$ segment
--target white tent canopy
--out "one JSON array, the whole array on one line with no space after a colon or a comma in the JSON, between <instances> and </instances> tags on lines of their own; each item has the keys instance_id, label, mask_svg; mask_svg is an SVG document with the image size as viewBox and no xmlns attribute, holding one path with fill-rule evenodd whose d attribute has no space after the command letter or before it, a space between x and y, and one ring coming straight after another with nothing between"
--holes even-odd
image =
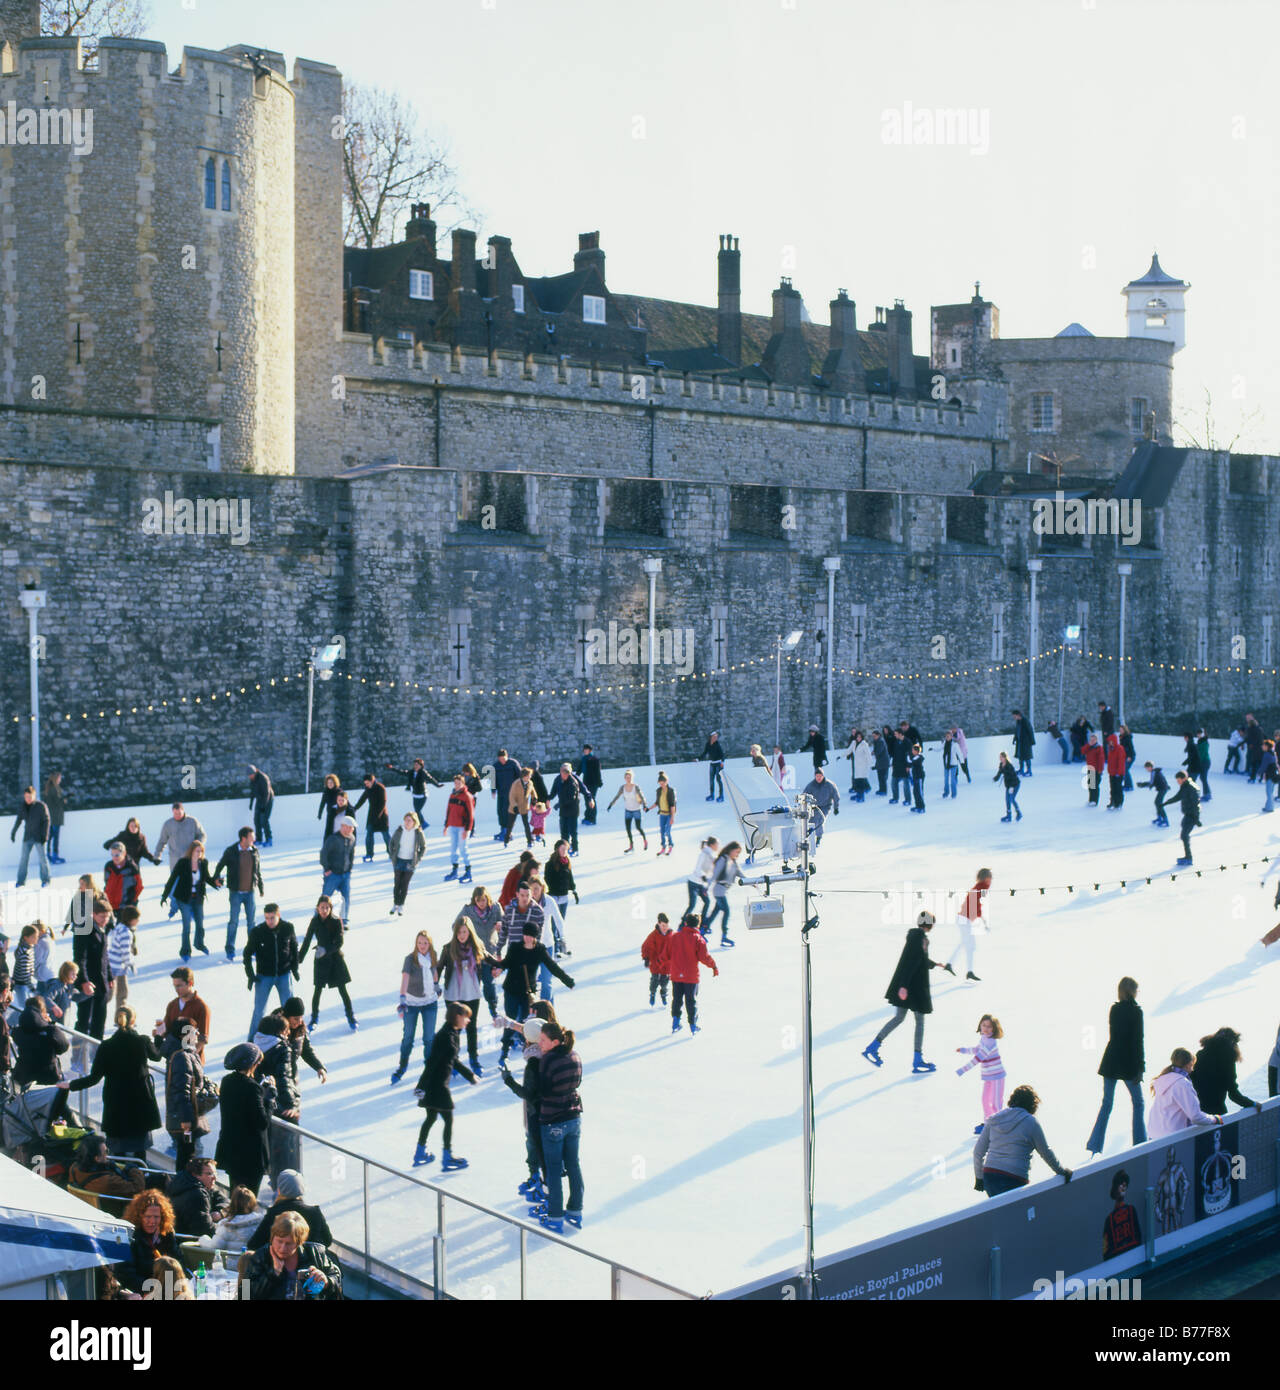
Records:
<instances>
[{"instance_id":1,"label":"white tent canopy","mask_svg":"<svg viewBox=\"0 0 1280 1390\"><path fill-rule=\"evenodd\" d=\"M121 1262L129 1257L130 1225L96 1209L7 1157L0 1156L0 1290L40 1281L50 1276Z\"/></svg>"}]
</instances>

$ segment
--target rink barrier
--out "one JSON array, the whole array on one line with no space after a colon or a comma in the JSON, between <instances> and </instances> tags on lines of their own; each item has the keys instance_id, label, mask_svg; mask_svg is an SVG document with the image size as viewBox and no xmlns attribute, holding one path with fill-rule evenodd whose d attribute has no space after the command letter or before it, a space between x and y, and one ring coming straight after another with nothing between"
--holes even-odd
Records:
<instances>
[{"instance_id":1,"label":"rink barrier","mask_svg":"<svg viewBox=\"0 0 1280 1390\"><path fill-rule=\"evenodd\" d=\"M297 1164L308 1180L307 1200L322 1207L335 1237L334 1249L343 1267L362 1270L367 1282L408 1298L446 1300L469 1296L461 1289L450 1293L448 1208L451 1203L488 1222L497 1223L513 1237L516 1253L509 1261L486 1264L477 1278L484 1278L482 1298L496 1298L499 1287L505 1285L517 1301L536 1300L535 1288L547 1289L550 1285L530 1279L530 1261L543 1252L557 1251L557 1258L572 1260L576 1267L554 1297L578 1300L594 1298L590 1272L607 1272L607 1300L695 1300L701 1297L590 1250L533 1223L503 1213L414 1174L393 1167L273 1116L270 1124L277 1135L288 1135L301 1152L312 1145L328 1156L330 1174L341 1173L341 1191L347 1202L330 1196L323 1187L324 1179L313 1162L309 1170ZM426 1195L434 1195L434 1231L430 1231L431 1278L425 1279L378 1251L370 1179L377 1174ZM58 1024L73 1044L64 1058L86 1075L99 1045L98 1040ZM69 1095L72 1112L102 1128L101 1084ZM211 1133L203 1138L202 1153L212 1157L220 1128L220 1107L206 1114ZM148 1167L172 1172L173 1157L154 1147L148 1153ZM157 1081L157 1102L164 1116L164 1068L159 1062L150 1064ZM347 1168L352 1161L361 1165L358 1188L349 1179ZM351 1194L358 1190L358 1208L352 1211ZM465 1233L454 1249L465 1250ZM357 1231L350 1229L358 1209Z\"/></svg>"},{"instance_id":2,"label":"rink barrier","mask_svg":"<svg viewBox=\"0 0 1280 1390\"><path fill-rule=\"evenodd\" d=\"M1280 1099L1271 1099L1261 1109L1233 1111L1221 1126L1198 1126L1080 1166L1068 1184L1056 1176L992 1199L982 1198L963 1210L817 1260L818 1299L837 1301L1084 1299L1141 1299L1142 1276L1193 1251L1216 1244L1227 1234L1268 1219L1280 1208ZM803 1299L803 1269L798 1266L716 1295L716 1299L787 1300ZM1109 1258L1102 1258L1104 1225L1123 1246ZM1123 1201L1109 1195L1120 1172L1129 1176Z\"/></svg>"}]
</instances>

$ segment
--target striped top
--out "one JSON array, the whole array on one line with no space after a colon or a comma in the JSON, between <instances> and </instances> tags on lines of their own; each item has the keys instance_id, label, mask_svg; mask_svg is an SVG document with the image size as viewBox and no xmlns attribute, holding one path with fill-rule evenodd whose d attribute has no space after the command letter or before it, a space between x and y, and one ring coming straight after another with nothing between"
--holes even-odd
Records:
<instances>
[{"instance_id":1,"label":"striped top","mask_svg":"<svg viewBox=\"0 0 1280 1390\"><path fill-rule=\"evenodd\" d=\"M960 1075L977 1065L981 1065L981 1076L984 1081L1005 1079L1006 1075L999 1052L999 1041L993 1037L980 1036L976 1047L959 1049L963 1054L971 1054L971 1060L958 1069L957 1074Z\"/></svg>"}]
</instances>

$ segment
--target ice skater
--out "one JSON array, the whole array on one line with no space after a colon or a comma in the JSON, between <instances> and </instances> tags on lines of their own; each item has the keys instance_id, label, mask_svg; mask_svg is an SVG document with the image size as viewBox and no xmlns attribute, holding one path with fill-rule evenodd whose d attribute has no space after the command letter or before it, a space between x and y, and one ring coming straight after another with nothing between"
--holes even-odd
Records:
<instances>
[{"instance_id":1,"label":"ice skater","mask_svg":"<svg viewBox=\"0 0 1280 1390\"><path fill-rule=\"evenodd\" d=\"M1001 819L1002 823L1012 822L1014 812L1019 822L1023 817L1017 802L1017 796L1020 785L1020 778L1012 763L1004 751L999 754L999 766L992 780L1004 782L1006 813Z\"/></svg>"},{"instance_id":2,"label":"ice skater","mask_svg":"<svg viewBox=\"0 0 1280 1390\"><path fill-rule=\"evenodd\" d=\"M720 743L718 732L712 731L709 736L702 752L697 761L709 761L709 793L705 800L709 802L717 800L723 802L724 798L723 773L725 758L723 747Z\"/></svg>"},{"instance_id":3,"label":"ice skater","mask_svg":"<svg viewBox=\"0 0 1280 1390\"><path fill-rule=\"evenodd\" d=\"M1106 751L1101 744L1096 733L1090 733L1084 752L1084 757L1087 767L1085 776L1088 790L1088 805L1093 806L1099 805L1101 779L1106 766Z\"/></svg>"},{"instance_id":4,"label":"ice skater","mask_svg":"<svg viewBox=\"0 0 1280 1390\"><path fill-rule=\"evenodd\" d=\"M696 902L700 900L704 915L709 909L710 905L708 887L712 871L715 865L719 843L716 837L710 836L701 843L697 860L692 873L687 880L688 900L686 912L692 912Z\"/></svg>"},{"instance_id":5,"label":"ice skater","mask_svg":"<svg viewBox=\"0 0 1280 1390\"><path fill-rule=\"evenodd\" d=\"M729 913L728 894L730 887L735 883L745 881L736 863L742 851L739 842L730 842L720 851L713 864L708 885L715 904L702 927L702 936L707 937L718 914L722 918L720 947L732 948L735 944L728 934Z\"/></svg>"},{"instance_id":6,"label":"ice skater","mask_svg":"<svg viewBox=\"0 0 1280 1390\"><path fill-rule=\"evenodd\" d=\"M1179 803L1182 809L1180 832L1184 853L1177 863L1178 867L1187 867L1193 863L1190 845L1190 837L1192 830L1200 825L1199 808L1200 801L1198 792L1185 771L1180 770L1175 774L1179 791L1157 803L1159 810L1170 804Z\"/></svg>"},{"instance_id":7,"label":"ice skater","mask_svg":"<svg viewBox=\"0 0 1280 1390\"><path fill-rule=\"evenodd\" d=\"M680 1032L682 1005L686 1011L691 1034L699 1033L696 999L700 976L699 963L710 967L714 976L718 977L718 967L709 952L700 929L700 919L695 912L683 917L679 930L667 937L660 960L660 973L670 978L672 989L672 1033Z\"/></svg>"},{"instance_id":8,"label":"ice skater","mask_svg":"<svg viewBox=\"0 0 1280 1390\"><path fill-rule=\"evenodd\" d=\"M935 968L943 968L954 974L954 970L930 959L928 952L928 935L935 923L934 914L926 910L919 914L916 926L907 933L905 943L885 997L895 1010L894 1016L880 1031L861 1055L878 1067L883 1064L879 1054L880 1045L886 1037L904 1021L908 1012L915 1014L913 1073L927 1073L936 1071L935 1065L924 1060L922 1054L925 1016L932 1011L929 971Z\"/></svg>"},{"instance_id":9,"label":"ice skater","mask_svg":"<svg viewBox=\"0 0 1280 1390\"><path fill-rule=\"evenodd\" d=\"M921 744L917 743L912 746L908 759L908 769L914 803L911 808L912 813L926 813L926 808L923 792L926 773Z\"/></svg>"},{"instance_id":10,"label":"ice skater","mask_svg":"<svg viewBox=\"0 0 1280 1390\"><path fill-rule=\"evenodd\" d=\"M1109 799L1106 809L1119 809L1123 808L1124 792L1123 786L1126 767L1125 753L1117 735L1112 734L1108 736L1108 745L1106 751L1106 766L1109 782Z\"/></svg>"},{"instance_id":11,"label":"ice skater","mask_svg":"<svg viewBox=\"0 0 1280 1390\"><path fill-rule=\"evenodd\" d=\"M957 1076L962 1076L975 1066L981 1066L981 1076L983 1084L981 1100L984 1120L974 1128L975 1135L981 1133L986 1121L1003 1108L1004 1085L1006 1074L1000 1055L998 1040L1005 1036L999 1020L991 1014L983 1014L976 1030L979 1040L975 1046L956 1048L957 1053L970 1056L971 1060L957 1069Z\"/></svg>"},{"instance_id":12,"label":"ice skater","mask_svg":"<svg viewBox=\"0 0 1280 1390\"><path fill-rule=\"evenodd\" d=\"M950 969L963 951L966 961L966 979L979 983L980 979L974 972L976 945L974 937L980 923L984 922L983 903L992 882L993 874L989 868L980 868L977 872L974 885L966 894L963 906L956 918L961 940L946 963L946 968Z\"/></svg>"},{"instance_id":13,"label":"ice skater","mask_svg":"<svg viewBox=\"0 0 1280 1390\"><path fill-rule=\"evenodd\" d=\"M1138 983L1126 975L1118 984L1118 1002L1112 1005L1109 1014L1109 1037L1098 1071L1104 1082L1103 1100L1094 1126L1086 1145L1088 1152L1095 1156L1102 1152L1117 1083L1122 1081L1130 1095L1133 1109L1132 1142L1135 1146L1147 1141L1141 1083L1145 1068L1143 1011L1136 1001Z\"/></svg>"},{"instance_id":14,"label":"ice skater","mask_svg":"<svg viewBox=\"0 0 1280 1390\"><path fill-rule=\"evenodd\" d=\"M663 973L663 959L672 929L666 913L659 913L654 927L642 943L640 956L649 969L649 1005L653 1007L660 992L662 1004L668 1005L669 974Z\"/></svg>"},{"instance_id":15,"label":"ice skater","mask_svg":"<svg viewBox=\"0 0 1280 1390\"><path fill-rule=\"evenodd\" d=\"M648 810L648 803L639 786L635 784L632 771L628 770L624 774L624 780L613 798L607 805L606 810L610 810L621 797L623 801L625 830L629 844L623 853L634 853L633 827L639 832L642 838L644 851L648 851L648 843L642 820L643 813Z\"/></svg>"},{"instance_id":16,"label":"ice skater","mask_svg":"<svg viewBox=\"0 0 1280 1390\"><path fill-rule=\"evenodd\" d=\"M453 1104L450 1089L451 1074L456 1071L472 1085L477 1085L477 1076L459 1060L459 1035L470 1019L471 1009L457 1002L448 1004L445 1024L437 1034L417 1088L414 1093L419 1106L427 1112L420 1128L413 1161L415 1167L433 1162L435 1157L426 1147L430 1131L437 1117L443 1116L442 1172L468 1168L468 1161L452 1154Z\"/></svg>"},{"instance_id":17,"label":"ice skater","mask_svg":"<svg viewBox=\"0 0 1280 1390\"><path fill-rule=\"evenodd\" d=\"M824 771L820 768L815 771L813 779L805 786L803 794L813 798L816 807L815 824L815 847L820 846L828 815L839 815L839 794L834 782L826 778Z\"/></svg>"},{"instance_id":18,"label":"ice skater","mask_svg":"<svg viewBox=\"0 0 1280 1390\"><path fill-rule=\"evenodd\" d=\"M1150 788L1154 790L1154 800L1156 816L1152 823L1156 827L1167 828L1169 823L1163 809L1162 799L1169 790L1169 784L1162 770L1148 761L1144 764L1149 780L1135 784L1140 788Z\"/></svg>"}]
</instances>

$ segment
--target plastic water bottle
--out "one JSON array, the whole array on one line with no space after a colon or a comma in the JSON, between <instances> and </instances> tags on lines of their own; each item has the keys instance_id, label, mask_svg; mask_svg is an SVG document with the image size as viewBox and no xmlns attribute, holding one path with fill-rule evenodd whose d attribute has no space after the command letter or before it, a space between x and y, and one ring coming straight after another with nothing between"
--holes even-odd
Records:
<instances>
[{"instance_id":1,"label":"plastic water bottle","mask_svg":"<svg viewBox=\"0 0 1280 1390\"><path fill-rule=\"evenodd\" d=\"M207 1274L205 1266L203 1261L201 1261L194 1276L194 1291L196 1300L200 1300L204 1298L205 1294Z\"/></svg>"}]
</instances>

